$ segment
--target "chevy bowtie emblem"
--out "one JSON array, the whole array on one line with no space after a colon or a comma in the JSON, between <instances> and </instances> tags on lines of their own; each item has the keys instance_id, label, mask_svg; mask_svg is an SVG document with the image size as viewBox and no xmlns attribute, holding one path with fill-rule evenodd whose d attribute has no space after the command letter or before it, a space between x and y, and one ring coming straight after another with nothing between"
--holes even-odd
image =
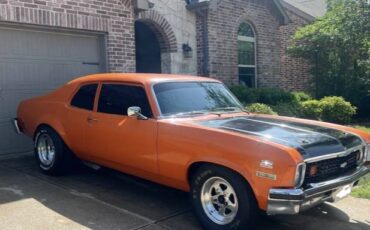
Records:
<instances>
[{"instance_id":1,"label":"chevy bowtie emblem","mask_svg":"<svg viewBox=\"0 0 370 230\"><path fill-rule=\"evenodd\" d=\"M348 163L346 162L345 162L339 166L342 168L345 168L346 167Z\"/></svg>"}]
</instances>

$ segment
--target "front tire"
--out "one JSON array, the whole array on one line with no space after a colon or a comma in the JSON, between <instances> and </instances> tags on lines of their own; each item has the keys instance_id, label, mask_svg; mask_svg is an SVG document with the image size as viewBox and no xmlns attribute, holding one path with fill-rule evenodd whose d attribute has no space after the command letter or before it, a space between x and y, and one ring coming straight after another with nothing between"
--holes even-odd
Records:
<instances>
[{"instance_id":1,"label":"front tire","mask_svg":"<svg viewBox=\"0 0 370 230\"><path fill-rule=\"evenodd\" d=\"M70 162L70 158L68 155L68 149L63 141L55 131L49 127L43 126L38 129L35 136L35 151L34 149L36 159L42 172L49 175L60 175L66 172L66 168Z\"/></svg>"},{"instance_id":2,"label":"front tire","mask_svg":"<svg viewBox=\"0 0 370 230\"><path fill-rule=\"evenodd\" d=\"M222 230L254 229L255 225L257 221L259 212L255 198L251 189L245 180L238 174L226 168L211 165L207 166L203 166L196 171L191 182L191 191L193 208L199 220L205 229Z\"/></svg>"}]
</instances>

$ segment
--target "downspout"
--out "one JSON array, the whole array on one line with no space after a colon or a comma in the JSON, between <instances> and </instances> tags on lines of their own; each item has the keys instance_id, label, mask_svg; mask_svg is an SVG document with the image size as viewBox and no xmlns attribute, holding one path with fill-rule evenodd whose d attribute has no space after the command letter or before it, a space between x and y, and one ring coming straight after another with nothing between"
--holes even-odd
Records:
<instances>
[{"instance_id":1,"label":"downspout","mask_svg":"<svg viewBox=\"0 0 370 230\"><path fill-rule=\"evenodd\" d=\"M209 52L208 27L208 10L204 10L201 15L202 19L202 29L203 35L202 33L203 41L203 57L204 55L203 72L204 76L209 77Z\"/></svg>"}]
</instances>

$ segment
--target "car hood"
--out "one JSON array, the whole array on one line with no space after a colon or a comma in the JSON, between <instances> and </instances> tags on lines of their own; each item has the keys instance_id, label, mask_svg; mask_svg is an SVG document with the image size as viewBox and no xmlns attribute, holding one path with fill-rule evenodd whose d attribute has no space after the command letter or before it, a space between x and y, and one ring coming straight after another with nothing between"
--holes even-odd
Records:
<instances>
[{"instance_id":1,"label":"car hood","mask_svg":"<svg viewBox=\"0 0 370 230\"><path fill-rule=\"evenodd\" d=\"M343 131L325 127L323 126L294 121L288 121L277 118L254 116L244 116L240 117L218 119L196 122L199 125L205 126L213 128L255 136L277 143L297 149L302 155L304 159L316 157L328 154L343 152L351 148L359 146L363 144L362 140L359 136Z\"/></svg>"}]
</instances>

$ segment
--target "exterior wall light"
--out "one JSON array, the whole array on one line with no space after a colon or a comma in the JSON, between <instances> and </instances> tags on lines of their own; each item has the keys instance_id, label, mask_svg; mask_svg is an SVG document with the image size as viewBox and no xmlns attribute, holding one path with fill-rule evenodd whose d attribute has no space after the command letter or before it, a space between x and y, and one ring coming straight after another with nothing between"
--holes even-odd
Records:
<instances>
[{"instance_id":1,"label":"exterior wall light","mask_svg":"<svg viewBox=\"0 0 370 230\"><path fill-rule=\"evenodd\" d=\"M186 43L185 42L182 46L183 53L185 58L192 58L193 56L193 50L190 46L190 45Z\"/></svg>"}]
</instances>

